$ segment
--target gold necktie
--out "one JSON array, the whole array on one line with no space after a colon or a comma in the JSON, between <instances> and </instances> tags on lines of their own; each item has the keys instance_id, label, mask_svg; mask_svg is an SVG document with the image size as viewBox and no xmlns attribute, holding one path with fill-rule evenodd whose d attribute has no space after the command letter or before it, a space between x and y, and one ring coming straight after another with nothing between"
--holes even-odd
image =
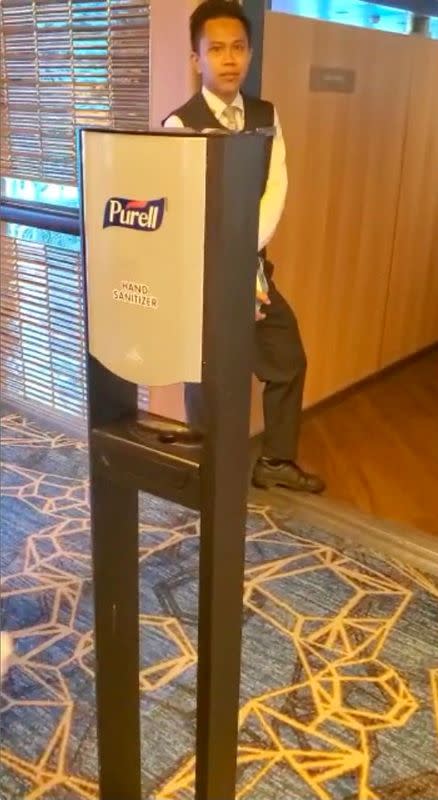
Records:
<instances>
[{"instance_id":1,"label":"gold necktie","mask_svg":"<svg viewBox=\"0 0 438 800\"><path fill-rule=\"evenodd\" d=\"M223 110L222 116L225 122L226 127L230 130L235 131L239 130L238 124L238 120L237 115L238 111L237 107L233 106L228 106Z\"/></svg>"}]
</instances>

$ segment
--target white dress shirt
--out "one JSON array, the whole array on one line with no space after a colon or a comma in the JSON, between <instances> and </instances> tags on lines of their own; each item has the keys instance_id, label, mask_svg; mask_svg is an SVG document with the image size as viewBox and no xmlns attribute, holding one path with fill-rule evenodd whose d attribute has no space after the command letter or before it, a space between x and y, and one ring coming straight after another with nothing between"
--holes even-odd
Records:
<instances>
[{"instance_id":1,"label":"white dress shirt","mask_svg":"<svg viewBox=\"0 0 438 800\"><path fill-rule=\"evenodd\" d=\"M280 220L284 208L288 183L285 146L279 119L276 109L274 109L274 124L276 131L273 141L272 151L269 171L266 188L260 204L259 235L259 252L266 246L274 234ZM210 109L218 121L225 127L229 127L229 123L223 115L227 105L219 98L203 86L202 93ZM243 130L245 124L244 111L244 102L242 96L239 92L235 99L230 105L235 109L236 123L237 130ZM165 121L165 127L174 128L184 127L182 120L177 115L172 115Z\"/></svg>"}]
</instances>

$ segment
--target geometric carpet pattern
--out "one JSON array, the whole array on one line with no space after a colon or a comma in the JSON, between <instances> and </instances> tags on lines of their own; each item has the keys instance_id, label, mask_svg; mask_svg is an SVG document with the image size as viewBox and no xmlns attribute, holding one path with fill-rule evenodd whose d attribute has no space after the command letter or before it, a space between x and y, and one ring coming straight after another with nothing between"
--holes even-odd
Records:
<instances>
[{"instance_id":1,"label":"geometric carpet pattern","mask_svg":"<svg viewBox=\"0 0 438 800\"><path fill-rule=\"evenodd\" d=\"M435 580L403 564L339 540L327 532L265 506L248 507L237 799L245 800L436 800L438 793L438 589ZM94 684L92 592L86 444L45 431L14 414L2 417L2 545L1 624L14 638L15 658L1 691L2 732L0 791L1 800L98 800ZM196 513L147 495L141 495L139 557L141 670L139 675L143 732L143 797L158 800L191 800L194 795L194 757L199 527Z\"/></svg>"}]
</instances>

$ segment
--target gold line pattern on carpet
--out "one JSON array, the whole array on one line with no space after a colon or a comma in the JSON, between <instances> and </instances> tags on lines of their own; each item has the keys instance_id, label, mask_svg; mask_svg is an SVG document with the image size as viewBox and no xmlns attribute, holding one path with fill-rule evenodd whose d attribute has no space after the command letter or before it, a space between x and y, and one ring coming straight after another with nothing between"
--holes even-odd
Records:
<instances>
[{"instance_id":1,"label":"gold line pattern on carpet","mask_svg":"<svg viewBox=\"0 0 438 800\"><path fill-rule=\"evenodd\" d=\"M373 731L404 726L419 705L395 669L378 658L387 638L411 599L411 592L395 582L337 553L330 547L315 547L314 543L301 539L305 553L248 570L246 574L245 606L293 640L309 679L251 700L241 711L239 724L241 735L247 729L263 729L268 744L262 749L239 745L238 761L242 778L236 800L249 797L252 789L273 768L281 763L294 770L321 800L330 800L331 796L324 788L324 784L356 770L360 775L360 800L380 800L367 784L370 759L368 736ZM292 604L283 603L275 594L276 581L316 570L330 570L354 590L351 599L339 608L333 619L310 617L297 613ZM159 800L185 800L191 796L194 783L194 761L192 757L158 795ZM374 691L381 697L382 709L378 712L366 706L350 708L345 696L353 685L357 690ZM304 723L278 711L278 705L293 705L294 695L298 700L305 697L313 703L314 713ZM274 730L273 723L295 733L304 733L311 736L314 746L310 751L289 745ZM363 613L374 596L385 597L392 611L384 616L373 617ZM328 733L330 723L342 733L346 728L356 736L356 744L350 747L343 737ZM267 541L270 533L260 533L251 538ZM265 511L266 524L272 524ZM292 537L298 543L299 537Z\"/></svg>"},{"instance_id":2,"label":"gold line pattern on carpet","mask_svg":"<svg viewBox=\"0 0 438 800\"><path fill-rule=\"evenodd\" d=\"M438 598L438 588L433 580L413 568L380 559L382 570L330 543L323 531L302 535L294 519L280 526L273 510L265 506L250 506L247 549L253 553L245 569L244 612L265 631L275 632L296 657L293 673L284 677L284 682L244 701L239 715L238 800L263 797L264 786L279 768L295 775L303 788L303 795L322 800L333 800L336 782L351 778L359 800L383 800L372 778L375 737L385 731L404 730L424 708L403 674L404 667L384 652L417 597ZM97 800L98 790L94 775L73 774L68 755L80 698L73 695L64 673L74 670L89 679L94 676L93 631L78 624L80 601L91 575L87 480L38 471L10 461L2 465L5 480L2 491L6 500L20 501L20 507L42 515L51 522L29 532L2 582L2 603L42 601L44 620L11 631L19 649L13 665L24 687L18 696L8 694L8 683L2 687L2 715L13 709L23 715L36 708L53 712L53 723L39 752L32 758L17 747L1 749L2 767L20 779L23 800L41 800L68 792L79 800ZM160 638L160 656L143 664L139 679L142 693L150 698L179 681L196 663L196 651L183 620L169 614L157 615L143 609L140 617L141 637ZM179 524L140 525L139 565L199 538L199 523L192 518ZM4 420L12 447L55 450L83 448L83 443L39 432L14 415ZM152 796L158 800L192 800L194 784L194 758L187 749L187 756L175 763ZM438 669L430 663L422 672L422 686L430 681L432 703L428 723L438 722ZM305 609L317 593L321 593L321 614ZM303 586L312 587L309 597Z\"/></svg>"}]
</instances>

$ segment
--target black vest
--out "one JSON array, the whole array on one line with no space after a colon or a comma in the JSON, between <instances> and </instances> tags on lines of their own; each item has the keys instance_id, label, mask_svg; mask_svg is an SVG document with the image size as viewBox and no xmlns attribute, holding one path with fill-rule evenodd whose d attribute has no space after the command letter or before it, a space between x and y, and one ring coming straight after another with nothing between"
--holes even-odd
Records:
<instances>
[{"instance_id":1,"label":"black vest","mask_svg":"<svg viewBox=\"0 0 438 800\"><path fill-rule=\"evenodd\" d=\"M204 98L203 93L199 92L192 97L188 102L168 116L175 115L180 118L184 126L196 130L202 130L208 128L226 128L217 120ZM274 107L270 102L244 95L243 94L245 123L244 130L254 130L258 128L268 128L274 126ZM261 196L263 196L268 178L272 148L272 137L266 137L266 152L264 172L261 188Z\"/></svg>"}]
</instances>

